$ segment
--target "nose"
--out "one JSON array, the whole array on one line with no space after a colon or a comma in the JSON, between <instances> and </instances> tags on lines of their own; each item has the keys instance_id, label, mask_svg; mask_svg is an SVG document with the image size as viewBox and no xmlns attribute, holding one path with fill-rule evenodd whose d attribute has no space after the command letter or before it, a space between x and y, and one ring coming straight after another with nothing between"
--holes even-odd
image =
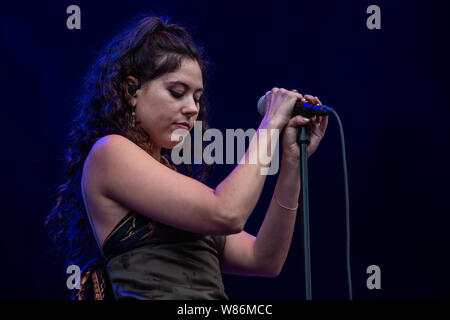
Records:
<instances>
[{"instance_id":1,"label":"nose","mask_svg":"<svg viewBox=\"0 0 450 320\"><path fill-rule=\"evenodd\" d=\"M194 116L198 114L199 112L199 104L198 106L194 99L195 98L191 97L182 109L182 113L187 114L191 115L189 116Z\"/></svg>"}]
</instances>

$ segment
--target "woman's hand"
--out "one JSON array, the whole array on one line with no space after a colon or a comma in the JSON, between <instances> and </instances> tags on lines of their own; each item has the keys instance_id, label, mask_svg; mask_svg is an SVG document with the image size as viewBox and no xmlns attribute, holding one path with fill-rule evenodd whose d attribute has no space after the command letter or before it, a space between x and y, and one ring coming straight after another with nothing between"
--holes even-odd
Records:
<instances>
[{"instance_id":1,"label":"woman's hand","mask_svg":"<svg viewBox=\"0 0 450 320\"><path fill-rule=\"evenodd\" d=\"M271 90L266 92L265 97L265 114L262 123L266 124L270 123L281 130L287 125L291 118L295 103L299 100L303 99L303 97L300 93L293 91L289 91L283 88L280 89L275 87Z\"/></svg>"},{"instance_id":2,"label":"woman's hand","mask_svg":"<svg viewBox=\"0 0 450 320\"><path fill-rule=\"evenodd\" d=\"M285 127L282 139L283 153L283 157L288 157L296 160L300 160L300 148L297 142L297 127L300 125L307 125L310 138L310 143L307 148L308 157L312 155L317 148L322 138L324 137L328 122L328 116L314 116L310 119L299 115L289 120L289 121ZM304 97L307 101L309 103L313 105L320 105L322 104L318 98L310 95L305 95Z\"/></svg>"}]
</instances>

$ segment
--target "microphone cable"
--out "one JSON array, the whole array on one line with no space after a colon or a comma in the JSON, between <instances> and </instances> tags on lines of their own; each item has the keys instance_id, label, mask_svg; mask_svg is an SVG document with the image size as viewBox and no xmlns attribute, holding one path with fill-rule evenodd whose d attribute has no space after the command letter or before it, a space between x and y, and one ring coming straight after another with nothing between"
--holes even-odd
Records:
<instances>
[{"instance_id":1,"label":"microphone cable","mask_svg":"<svg viewBox=\"0 0 450 320\"><path fill-rule=\"evenodd\" d=\"M350 248L350 211L349 194L348 179L347 164L345 143L343 126L341 121L336 111L332 109L331 113L335 116L338 123L340 135L341 144L342 152L342 157L344 177L345 198L346 216L346 259L348 284L348 288L349 300L353 300L352 285L351 269Z\"/></svg>"},{"instance_id":2,"label":"microphone cable","mask_svg":"<svg viewBox=\"0 0 450 320\"><path fill-rule=\"evenodd\" d=\"M343 126L341 121L337 113L334 109L324 105L311 106L309 103L300 104L298 101L294 107L294 114L300 114L307 117L311 117L314 115L328 115L331 113L335 116L338 123L339 128L342 152L342 156L344 179L345 198L346 216L346 266L348 286L348 290L349 300L353 300L352 283L351 270L350 247L350 211L349 194L348 179L347 164L345 143Z\"/></svg>"},{"instance_id":3,"label":"microphone cable","mask_svg":"<svg viewBox=\"0 0 450 320\"><path fill-rule=\"evenodd\" d=\"M349 300L353 300L351 268L350 249L350 211L349 194L348 179L347 164L345 143L343 125L337 113L334 109L324 105L311 106L309 103L303 103L297 102L294 107L293 114L294 116L300 114L309 118L315 115L324 116L329 115L331 112L336 117L338 124L340 135L342 153L342 157L344 177L345 198L346 216L346 266L348 285ZM258 102L258 110L261 115L264 115L265 103L265 96L262 96Z\"/></svg>"}]
</instances>

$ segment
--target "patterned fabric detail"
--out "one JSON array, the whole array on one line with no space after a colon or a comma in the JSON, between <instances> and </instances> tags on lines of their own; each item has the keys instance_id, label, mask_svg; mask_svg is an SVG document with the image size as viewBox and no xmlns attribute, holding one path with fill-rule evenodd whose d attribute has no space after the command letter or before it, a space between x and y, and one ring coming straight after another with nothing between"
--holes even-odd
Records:
<instances>
[{"instance_id":1,"label":"patterned fabric detail","mask_svg":"<svg viewBox=\"0 0 450 320\"><path fill-rule=\"evenodd\" d=\"M103 245L101 258L90 261L82 271L80 287L75 299L84 300L92 300L141 298L168 299L228 299L224 290L218 258L222 255L226 240L226 236L207 236L178 229L156 222L131 210L128 215L121 220L105 240Z\"/></svg>"},{"instance_id":2,"label":"patterned fabric detail","mask_svg":"<svg viewBox=\"0 0 450 320\"><path fill-rule=\"evenodd\" d=\"M104 265L104 259L94 259L87 263L87 264L83 269L81 273L80 288L73 299L80 300L109 300L114 299L114 296L108 282L105 278Z\"/></svg>"},{"instance_id":3,"label":"patterned fabric detail","mask_svg":"<svg viewBox=\"0 0 450 320\"><path fill-rule=\"evenodd\" d=\"M103 257L88 262L81 272L80 288L76 294L74 299L81 300L104 300L115 299L108 280L106 278L105 266L109 258L115 255L119 254L128 250L141 241L151 235L153 228L152 222L147 218L132 211L120 221L104 242L103 250Z\"/></svg>"}]
</instances>

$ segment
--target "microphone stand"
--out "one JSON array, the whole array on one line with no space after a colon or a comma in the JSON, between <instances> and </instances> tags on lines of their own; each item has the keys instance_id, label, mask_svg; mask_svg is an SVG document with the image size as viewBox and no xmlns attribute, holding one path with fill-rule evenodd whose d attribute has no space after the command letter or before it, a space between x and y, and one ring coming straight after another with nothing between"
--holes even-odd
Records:
<instances>
[{"instance_id":1,"label":"microphone stand","mask_svg":"<svg viewBox=\"0 0 450 320\"><path fill-rule=\"evenodd\" d=\"M300 161L301 181L302 207L301 205L302 213L302 230L303 246L304 268L305 290L305 294L306 300L312 300L311 275L310 241L309 208L309 200L308 177L308 162L307 147L310 143L310 139L307 127L305 126L299 126L297 129L297 143L299 144L301 153Z\"/></svg>"}]
</instances>

